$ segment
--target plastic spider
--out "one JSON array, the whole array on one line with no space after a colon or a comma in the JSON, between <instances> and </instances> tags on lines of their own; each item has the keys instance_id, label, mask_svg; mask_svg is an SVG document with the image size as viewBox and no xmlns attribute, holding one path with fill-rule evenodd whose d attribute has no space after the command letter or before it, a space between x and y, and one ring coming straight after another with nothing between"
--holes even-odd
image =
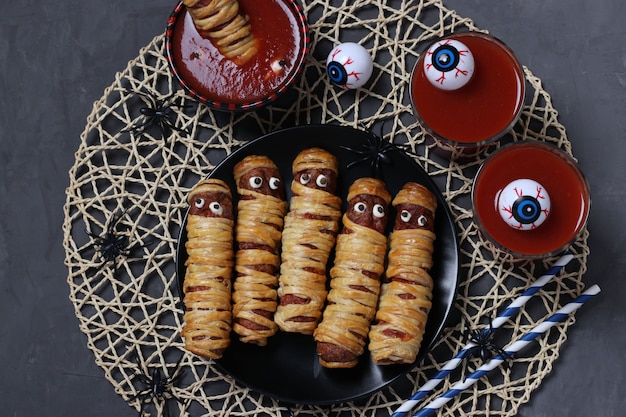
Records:
<instances>
[{"instance_id":1,"label":"plastic spider","mask_svg":"<svg viewBox=\"0 0 626 417\"><path fill-rule=\"evenodd\" d=\"M109 221L104 233L102 236L97 235L86 229L86 233L93 238L93 246L97 247L105 264L106 263L114 260L119 256L128 254L129 237L124 234L119 234L116 230L117 225L126 213L128 209L125 209L119 216L114 214L111 220Z\"/></svg>"},{"instance_id":2,"label":"plastic spider","mask_svg":"<svg viewBox=\"0 0 626 417\"><path fill-rule=\"evenodd\" d=\"M169 409L167 406L167 400L172 398L179 403L183 403L172 391L172 386L176 384L183 373L180 369L180 365L184 356L181 356L174 369L173 373L169 377L164 376L159 368L154 368L151 373L145 373L135 372L134 378L138 379L144 387L141 391L139 391L129 399L129 402L139 399L141 405L138 416L140 417L144 415L146 405L152 402L156 405L159 403L164 402L163 412L165 417L169 416ZM136 360L138 368L142 369L138 356Z\"/></svg>"},{"instance_id":3,"label":"plastic spider","mask_svg":"<svg viewBox=\"0 0 626 417\"><path fill-rule=\"evenodd\" d=\"M463 358L465 365L464 373L470 373L476 370L471 368L468 360L474 357L479 357L483 363L489 360L495 356L500 355L508 360L511 359L511 355L496 345L494 339L496 331L493 327L491 319L487 328L479 329L469 329L464 332L464 336L468 343L472 343L475 345L467 349ZM508 367L508 362L504 362L505 367Z\"/></svg>"},{"instance_id":4,"label":"plastic spider","mask_svg":"<svg viewBox=\"0 0 626 417\"><path fill-rule=\"evenodd\" d=\"M361 163L369 163L371 169L376 177L383 179L382 169L382 165L391 165L392 163L389 153L393 151L401 151L393 144L382 139L382 124L381 126L381 132L378 136L369 131L367 143L364 143L357 148L342 146L340 147L361 156L359 158L349 163L346 168L350 168Z\"/></svg>"},{"instance_id":5,"label":"plastic spider","mask_svg":"<svg viewBox=\"0 0 626 417\"><path fill-rule=\"evenodd\" d=\"M151 126L156 124L160 129L163 136L169 136L173 130L190 135L188 130L175 125L171 118L174 114L174 109L185 109L189 107L187 104L183 105L179 104L172 100L173 94L160 99L154 95L146 93L142 91L137 91L136 93L147 106L140 108L140 112L144 117L143 121L138 122L129 128L122 131L130 131L136 133L140 133Z\"/></svg>"},{"instance_id":6,"label":"plastic spider","mask_svg":"<svg viewBox=\"0 0 626 417\"><path fill-rule=\"evenodd\" d=\"M91 247L96 247L100 254L103 261L103 265L109 262L115 262L116 258L120 256L127 256L134 247L129 247L129 235L119 233L116 229L118 224L129 209L125 209L120 215L113 215L112 219L109 221L103 235L100 236L93 233L88 230L85 231L93 240Z\"/></svg>"}]
</instances>

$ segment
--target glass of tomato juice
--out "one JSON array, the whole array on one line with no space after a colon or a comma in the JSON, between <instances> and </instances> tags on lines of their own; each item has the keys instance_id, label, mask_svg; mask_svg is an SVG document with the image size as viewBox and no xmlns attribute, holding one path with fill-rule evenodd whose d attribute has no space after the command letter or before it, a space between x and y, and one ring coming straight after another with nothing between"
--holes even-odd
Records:
<instances>
[{"instance_id":1,"label":"glass of tomato juice","mask_svg":"<svg viewBox=\"0 0 626 417\"><path fill-rule=\"evenodd\" d=\"M410 94L416 119L427 133L428 143L438 145L432 148L452 159L477 156L494 144L516 124L522 111L525 95L525 81L523 69L513 52L502 42L487 34L475 32L463 32L449 35L434 42L419 58L412 72L410 83Z\"/></svg>"},{"instance_id":2,"label":"glass of tomato juice","mask_svg":"<svg viewBox=\"0 0 626 417\"><path fill-rule=\"evenodd\" d=\"M573 158L562 150L548 143L536 141L521 141L503 146L487 157L475 176L471 196L474 220L478 227L483 240L497 257L512 259L540 259L555 255L565 250L581 233L587 222L590 206L590 196L588 184Z\"/></svg>"}]
</instances>

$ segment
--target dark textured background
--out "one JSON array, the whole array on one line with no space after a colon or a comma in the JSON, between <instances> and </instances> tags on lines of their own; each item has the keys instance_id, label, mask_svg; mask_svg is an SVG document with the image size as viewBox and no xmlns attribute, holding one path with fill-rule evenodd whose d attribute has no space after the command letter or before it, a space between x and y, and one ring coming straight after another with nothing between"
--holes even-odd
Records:
<instances>
[{"instance_id":1,"label":"dark textured background","mask_svg":"<svg viewBox=\"0 0 626 417\"><path fill-rule=\"evenodd\" d=\"M101 97L116 75L156 35L163 31L174 0L135 1L109 0L104 2L23 0L6 2L0 15L0 313L0 406L5 416L133 416L137 414L116 393L95 364L68 298L61 226L69 170L93 102ZM589 224L591 254L585 279L587 284L599 283L603 290L600 298L581 309L552 372L518 414L524 417L596 416L600 417L623 416L626 408L625 348L626 248L625 174L626 30L621 22L626 13L626 2L619 0L508 0L450 0L443 3L511 45L522 63L543 81L545 90L549 92L592 190L592 211Z\"/></svg>"}]
</instances>

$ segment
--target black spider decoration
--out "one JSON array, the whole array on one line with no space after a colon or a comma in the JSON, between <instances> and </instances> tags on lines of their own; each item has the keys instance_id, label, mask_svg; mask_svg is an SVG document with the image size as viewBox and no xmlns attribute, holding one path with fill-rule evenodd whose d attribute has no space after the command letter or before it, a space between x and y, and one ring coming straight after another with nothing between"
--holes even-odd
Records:
<instances>
[{"instance_id":1,"label":"black spider decoration","mask_svg":"<svg viewBox=\"0 0 626 417\"><path fill-rule=\"evenodd\" d=\"M476 369L472 369L468 359L475 357L479 357L483 363L489 360L495 356L500 355L508 360L512 359L508 353L496 345L494 340L495 334L497 329L493 329L492 319L490 321L488 327L480 329L469 329L464 332L464 336L468 343L472 343L475 345L467 349L463 357L463 361L465 364L464 373L472 373ZM504 366L508 367L508 362L504 362Z\"/></svg>"},{"instance_id":2,"label":"black spider decoration","mask_svg":"<svg viewBox=\"0 0 626 417\"><path fill-rule=\"evenodd\" d=\"M129 236L125 234L120 233L116 230L118 224L129 209L126 209L119 215L114 214L112 218L108 221L107 226L104 232L101 236L95 234L88 230L85 231L93 240L92 244L88 247L94 247L98 250L103 261L102 265L110 262L114 262L116 268L115 260L120 256L128 256L131 251L134 247L129 247Z\"/></svg>"},{"instance_id":3,"label":"black spider decoration","mask_svg":"<svg viewBox=\"0 0 626 417\"><path fill-rule=\"evenodd\" d=\"M388 153L395 151L401 151L395 145L383 139L382 134L382 124L381 127L381 132L378 136L369 131L368 132L367 142L357 148L353 148L345 146L340 147L356 154L361 157L347 164L347 168L350 168L358 164L365 163L369 163L369 164L374 176L383 179L382 165L390 165L393 163Z\"/></svg>"},{"instance_id":4,"label":"black spider decoration","mask_svg":"<svg viewBox=\"0 0 626 417\"><path fill-rule=\"evenodd\" d=\"M146 93L142 91L136 91L136 93L147 106L140 108L140 112L144 117L142 121L138 122L129 128L122 130L123 132L130 131L137 134L141 133L147 128L153 125L157 125L160 129L163 137L169 136L173 130L189 135L191 133L186 129L182 128L175 125L171 118L174 114L174 109L185 109L191 106L187 104L182 105L177 103L176 99L172 100L173 94L163 98L159 98L152 94Z\"/></svg>"},{"instance_id":5,"label":"black spider decoration","mask_svg":"<svg viewBox=\"0 0 626 417\"><path fill-rule=\"evenodd\" d=\"M107 263L115 260L119 256L128 254L129 237L124 234L118 234L116 229L117 225L126 213L128 209L125 209L119 216L114 214L111 220L107 222L107 226L102 236L99 236L86 229L86 233L93 238L93 246L97 247L104 262Z\"/></svg>"},{"instance_id":6,"label":"black spider decoration","mask_svg":"<svg viewBox=\"0 0 626 417\"><path fill-rule=\"evenodd\" d=\"M169 416L169 409L167 405L167 400L173 399L182 404L181 400L172 392L172 388L179 380L183 374L180 367L184 354L175 365L174 370L170 376L165 376L159 368L155 368L149 373L136 371L133 379L138 379L140 383L144 386L142 390L137 392L136 394L129 398L129 402L139 399L140 403L139 417L143 416L147 405L152 402L156 405L162 402L164 403L163 410L164 416ZM138 356L136 360L138 368L142 369Z\"/></svg>"}]
</instances>

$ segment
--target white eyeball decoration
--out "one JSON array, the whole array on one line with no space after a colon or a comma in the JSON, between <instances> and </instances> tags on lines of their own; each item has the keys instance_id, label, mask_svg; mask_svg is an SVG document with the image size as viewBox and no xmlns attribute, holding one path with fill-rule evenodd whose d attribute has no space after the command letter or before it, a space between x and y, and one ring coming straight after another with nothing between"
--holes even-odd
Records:
<instances>
[{"instance_id":1,"label":"white eyeball decoration","mask_svg":"<svg viewBox=\"0 0 626 417\"><path fill-rule=\"evenodd\" d=\"M326 63L326 71L331 81L335 84L345 89L353 89L361 87L368 81L373 71L373 61L368 51L362 46L356 43L348 42L335 46L328 55Z\"/></svg>"},{"instance_id":2,"label":"white eyeball decoration","mask_svg":"<svg viewBox=\"0 0 626 417\"><path fill-rule=\"evenodd\" d=\"M504 188L496 198L496 203L500 214L503 220L510 226L519 230L531 230L540 226L547 218L551 210L551 204L549 195L542 185L535 181L530 179L519 179L511 182Z\"/></svg>"},{"instance_id":3,"label":"white eyeball decoration","mask_svg":"<svg viewBox=\"0 0 626 417\"><path fill-rule=\"evenodd\" d=\"M210 203L209 207L211 211L214 215L220 216L224 213L224 209L222 205L218 202L214 202Z\"/></svg>"},{"instance_id":4,"label":"white eyeball decoration","mask_svg":"<svg viewBox=\"0 0 626 417\"><path fill-rule=\"evenodd\" d=\"M424 61L424 71L427 78L434 86L441 89L450 91L459 89L468 83L471 79L474 73L475 67L475 63L473 55L467 46L461 42L453 39L445 39L437 42L430 47L426 53Z\"/></svg>"}]
</instances>

